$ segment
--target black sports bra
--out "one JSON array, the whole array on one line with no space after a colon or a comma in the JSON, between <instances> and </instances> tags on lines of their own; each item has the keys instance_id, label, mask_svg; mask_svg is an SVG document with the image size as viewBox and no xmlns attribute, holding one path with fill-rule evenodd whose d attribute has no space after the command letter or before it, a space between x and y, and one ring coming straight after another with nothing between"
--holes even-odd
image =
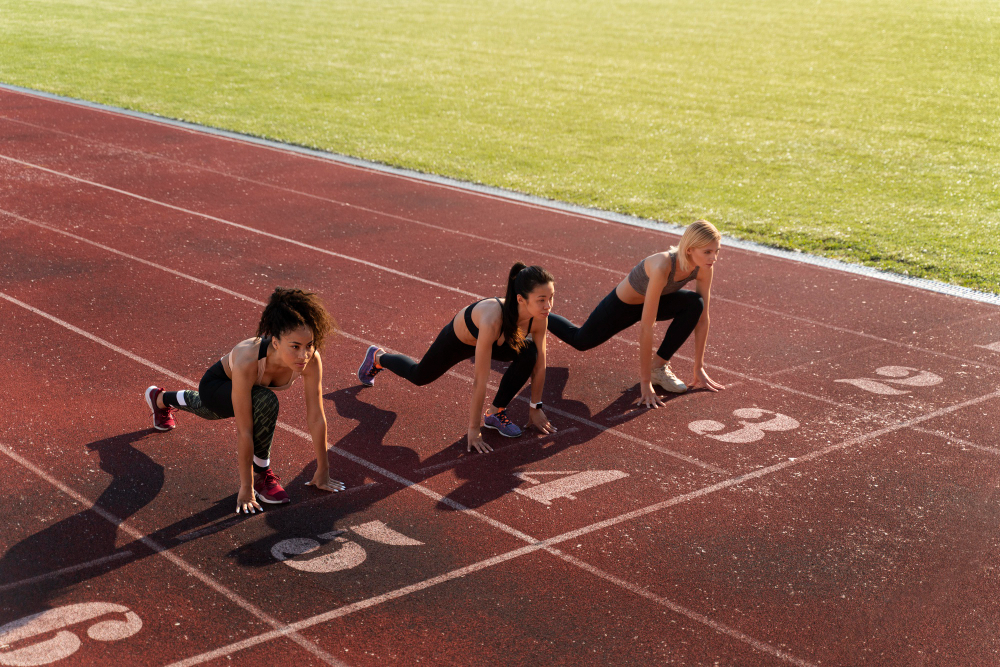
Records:
<instances>
[{"instance_id":1,"label":"black sports bra","mask_svg":"<svg viewBox=\"0 0 1000 667\"><path fill-rule=\"evenodd\" d=\"M479 334L479 329L474 323L472 317L472 312L473 308L483 301L488 300L489 299L482 299L482 300L475 302L466 308L464 312L464 320L466 325L472 336L478 340ZM530 333L533 320L533 316L529 321L527 329ZM503 306L498 297L493 297L501 307L502 310ZM494 341L493 345L497 345L497 341ZM496 338L498 342L500 337Z\"/></svg>"}]
</instances>

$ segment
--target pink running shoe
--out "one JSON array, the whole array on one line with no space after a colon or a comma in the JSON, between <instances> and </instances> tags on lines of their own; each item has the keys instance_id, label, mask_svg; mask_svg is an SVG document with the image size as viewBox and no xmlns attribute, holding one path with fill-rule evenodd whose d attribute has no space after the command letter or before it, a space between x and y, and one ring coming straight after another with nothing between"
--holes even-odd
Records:
<instances>
[{"instance_id":1,"label":"pink running shoe","mask_svg":"<svg viewBox=\"0 0 1000 667\"><path fill-rule=\"evenodd\" d=\"M176 424L172 415L177 409L173 407L160 408L156 406L157 397L165 390L155 386L149 386L145 392L145 399L152 412L153 418L153 425L156 430L167 431L175 428Z\"/></svg>"},{"instance_id":2,"label":"pink running shoe","mask_svg":"<svg viewBox=\"0 0 1000 667\"><path fill-rule=\"evenodd\" d=\"M259 500L265 503L276 504L290 503L290 499L284 489L279 483L279 477L269 468L262 473L255 473L254 486L254 490L256 495Z\"/></svg>"}]
</instances>

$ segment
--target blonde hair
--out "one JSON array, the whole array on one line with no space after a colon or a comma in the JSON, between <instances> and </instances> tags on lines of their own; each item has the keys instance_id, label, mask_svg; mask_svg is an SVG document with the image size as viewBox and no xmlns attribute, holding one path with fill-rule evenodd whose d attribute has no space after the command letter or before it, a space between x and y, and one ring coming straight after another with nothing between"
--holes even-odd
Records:
<instances>
[{"instance_id":1,"label":"blonde hair","mask_svg":"<svg viewBox=\"0 0 1000 667\"><path fill-rule=\"evenodd\" d=\"M721 234L716 227L706 220L697 220L686 228L677 246L671 247L669 252L677 252L677 270L684 275L690 270L690 265L688 260L687 251L701 248L721 239Z\"/></svg>"}]
</instances>

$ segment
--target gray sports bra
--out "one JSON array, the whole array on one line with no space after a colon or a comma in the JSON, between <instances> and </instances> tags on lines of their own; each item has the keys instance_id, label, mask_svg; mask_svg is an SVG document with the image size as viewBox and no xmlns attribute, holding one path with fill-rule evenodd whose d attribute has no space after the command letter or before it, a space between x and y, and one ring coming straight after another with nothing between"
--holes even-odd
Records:
<instances>
[{"instance_id":1,"label":"gray sports bra","mask_svg":"<svg viewBox=\"0 0 1000 667\"><path fill-rule=\"evenodd\" d=\"M667 281L660 295L665 295L678 291L688 282L696 278L700 267L696 267L687 278L681 281L675 281L674 279L676 268L676 250L669 253L671 261L671 266ZM633 289L641 295L645 296L649 283L649 278L644 267L645 259L643 259L632 269L628 275L628 282Z\"/></svg>"}]
</instances>

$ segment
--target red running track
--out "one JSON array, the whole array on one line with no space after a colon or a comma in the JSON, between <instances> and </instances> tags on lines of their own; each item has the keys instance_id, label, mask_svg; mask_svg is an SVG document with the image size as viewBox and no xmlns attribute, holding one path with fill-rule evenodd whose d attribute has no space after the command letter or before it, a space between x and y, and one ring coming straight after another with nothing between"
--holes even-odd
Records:
<instances>
[{"instance_id":1,"label":"red running track","mask_svg":"<svg viewBox=\"0 0 1000 667\"><path fill-rule=\"evenodd\" d=\"M560 434L504 441L487 434L495 453L469 457L462 446L471 369L467 364L424 389L382 375L374 389L359 389L353 373L370 341L419 356L454 311L481 295L494 295L513 260L544 264L557 278L557 310L579 321L637 260L676 241L668 234L25 93L0 92L0 331L7 342L0 447L6 475L0 581L0 664L381 664L992 665L999 664L1000 456L1000 308L734 248L725 248L713 296L710 369L729 390L670 396L666 410L634 411L636 330L584 355L551 338L545 402ZM180 414L175 432L155 433L140 395L147 384L190 385L232 343L253 331L262 302L276 284L319 290L345 331L324 350L332 467L349 491L331 496L304 486L314 466L300 394L284 397L273 462L294 502L245 519L231 515L236 481L232 426ZM674 367L689 373L689 346ZM524 395L511 409L523 421Z\"/></svg>"}]
</instances>

